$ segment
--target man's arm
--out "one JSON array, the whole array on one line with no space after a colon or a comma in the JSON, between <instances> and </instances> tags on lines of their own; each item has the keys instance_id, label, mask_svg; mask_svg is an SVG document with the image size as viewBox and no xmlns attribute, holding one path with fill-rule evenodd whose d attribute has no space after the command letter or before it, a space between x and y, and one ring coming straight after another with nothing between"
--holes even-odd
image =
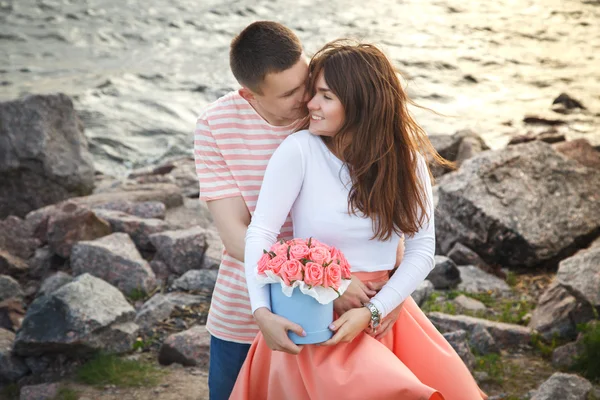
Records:
<instances>
[{"instance_id":1,"label":"man's arm","mask_svg":"<svg viewBox=\"0 0 600 400\"><path fill-rule=\"evenodd\" d=\"M241 196L237 196L214 200L207 201L207 205L215 224L221 239L228 254L238 260L244 263L245 238L247 229L251 219L249 211L245 202Z\"/></svg>"}]
</instances>

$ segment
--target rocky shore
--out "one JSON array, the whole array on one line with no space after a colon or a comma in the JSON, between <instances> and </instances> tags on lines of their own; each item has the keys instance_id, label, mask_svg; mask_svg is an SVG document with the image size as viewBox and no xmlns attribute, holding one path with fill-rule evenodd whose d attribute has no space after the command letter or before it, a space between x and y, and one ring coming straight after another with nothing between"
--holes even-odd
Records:
<instances>
[{"instance_id":1,"label":"rocky shore","mask_svg":"<svg viewBox=\"0 0 600 400\"><path fill-rule=\"evenodd\" d=\"M78 366L98 351L130 356L143 353L156 363L203 370L208 364L209 337L204 327L217 272L222 246L205 204L199 201L193 158L181 157L116 178L95 173L82 124L70 98L64 95L38 95L0 104L0 388L18 387L21 399L55 398L47 385L69 381ZM519 136L503 149L491 150L476 132L461 130L452 135L430 137L441 155L457 163L457 171L435 170L436 224L437 245L436 268L413 295L439 330L443 332L493 399L600 399L599 370L580 368L585 355L600 357L600 341L593 346L585 332L597 332L600 297L600 151L583 139L567 141L549 128L544 133ZM578 113L577 100L567 96L557 100L567 112Z\"/></svg>"}]
</instances>

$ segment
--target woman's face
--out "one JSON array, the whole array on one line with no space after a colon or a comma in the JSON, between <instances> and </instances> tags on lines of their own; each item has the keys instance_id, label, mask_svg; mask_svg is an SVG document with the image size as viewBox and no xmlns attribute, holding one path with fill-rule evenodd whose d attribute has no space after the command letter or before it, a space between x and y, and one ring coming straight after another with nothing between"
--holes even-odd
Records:
<instances>
[{"instance_id":1,"label":"woman's face","mask_svg":"<svg viewBox=\"0 0 600 400\"><path fill-rule=\"evenodd\" d=\"M307 104L310 116L310 121L309 130L312 134L322 136L328 136L333 137L338 133L344 123L345 117L344 108L342 104L335 94L330 90L326 83L323 70L319 74L316 81L314 90L315 94L313 98Z\"/></svg>"}]
</instances>

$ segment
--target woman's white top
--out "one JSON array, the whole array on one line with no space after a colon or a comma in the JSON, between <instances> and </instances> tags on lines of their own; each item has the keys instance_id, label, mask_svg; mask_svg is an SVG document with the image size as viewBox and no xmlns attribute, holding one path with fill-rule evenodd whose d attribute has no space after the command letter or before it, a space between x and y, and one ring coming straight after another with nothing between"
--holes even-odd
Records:
<instances>
[{"instance_id":1,"label":"woman's white top","mask_svg":"<svg viewBox=\"0 0 600 400\"><path fill-rule=\"evenodd\" d=\"M270 308L270 294L268 286L261 287L256 280L256 267L264 249L268 250L275 242L287 216L291 211L295 238L313 237L325 244L339 248L345 255L353 272L370 272L393 269L400 236L394 233L388 241L372 240L374 232L371 218L349 213L348 202L350 179L347 167L327 147L320 136L315 136L306 129L295 133L286 138L274 153L268 164L253 217L246 234L245 257L245 269L252 311L262 307ZM434 266L435 239L431 182L424 157L418 157L417 177L423 181L426 190L429 218L415 235L405 238L405 250L404 257L398 269L375 297L371 301L384 316L402 303L427 276Z\"/></svg>"}]
</instances>

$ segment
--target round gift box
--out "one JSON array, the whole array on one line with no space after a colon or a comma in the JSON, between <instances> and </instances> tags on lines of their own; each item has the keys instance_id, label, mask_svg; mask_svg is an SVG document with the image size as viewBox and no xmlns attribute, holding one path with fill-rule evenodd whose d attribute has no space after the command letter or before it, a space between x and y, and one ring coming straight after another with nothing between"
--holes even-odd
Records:
<instances>
[{"instance_id":1,"label":"round gift box","mask_svg":"<svg viewBox=\"0 0 600 400\"><path fill-rule=\"evenodd\" d=\"M307 334L304 338L288 330L288 335L295 344L312 344L321 343L329 339L333 336L333 332L329 329L329 325L333 322L333 302L326 304L321 304L311 296L303 294L298 288L294 288L293 292L291 297L287 297L282 291L280 283L270 284L271 302L272 312L285 318L301 326Z\"/></svg>"}]
</instances>

